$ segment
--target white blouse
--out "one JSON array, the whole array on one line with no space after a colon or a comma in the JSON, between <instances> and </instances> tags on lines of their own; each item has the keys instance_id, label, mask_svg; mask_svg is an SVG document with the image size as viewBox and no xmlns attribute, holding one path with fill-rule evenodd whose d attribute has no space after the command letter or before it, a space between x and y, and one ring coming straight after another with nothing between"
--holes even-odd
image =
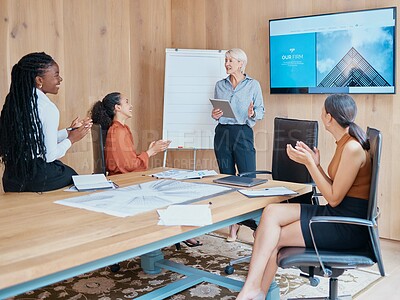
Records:
<instances>
[{"instance_id":1,"label":"white blouse","mask_svg":"<svg viewBox=\"0 0 400 300\"><path fill-rule=\"evenodd\" d=\"M44 137L44 141L46 148L46 162L52 162L64 156L67 150L71 147L72 143L68 138L68 134L66 129L58 130L59 122L59 111L56 105L40 90L36 88L36 92L38 96L38 108L39 118L42 124L43 131Z\"/></svg>"}]
</instances>

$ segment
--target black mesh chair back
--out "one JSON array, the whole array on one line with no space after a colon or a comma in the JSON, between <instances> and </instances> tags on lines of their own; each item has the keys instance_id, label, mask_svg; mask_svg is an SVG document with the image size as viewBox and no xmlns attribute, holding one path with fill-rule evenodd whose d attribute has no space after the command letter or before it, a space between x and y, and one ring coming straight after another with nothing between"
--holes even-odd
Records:
<instances>
[{"instance_id":1,"label":"black mesh chair back","mask_svg":"<svg viewBox=\"0 0 400 300\"><path fill-rule=\"evenodd\" d=\"M379 214L377 203L377 191L379 174L381 153L382 141L382 137L380 131L376 129L368 127L367 130L367 135L369 139L370 147L370 153L372 161L372 172L370 192L368 210L368 220L374 222L375 226L369 228L371 239L371 246L375 256L375 261L377 262L379 270L381 275L384 276L384 271L380 248L379 243L379 233L377 223L377 221Z\"/></svg>"},{"instance_id":2,"label":"black mesh chair back","mask_svg":"<svg viewBox=\"0 0 400 300\"><path fill-rule=\"evenodd\" d=\"M105 143L107 132L106 130L103 130L100 124L93 124L91 130L92 139L93 163L93 173L96 174L106 174L106 168L104 152Z\"/></svg>"},{"instance_id":3,"label":"black mesh chair back","mask_svg":"<svg viewBox=\"0 0 400 300\"><path fill-rule=\"evenodd\" d=\"M285 181L312 185L312 191L308 194L303 195L290 200L299 203L309 203L318 204L318 194L310 174L305 166L295 162L290 159L287 154L286 149L288 143L295 147L297 141L302 141L308 145L311 149L318 146L318 122L310 120L293 119L277 117L274 120L274 135L273 142L272 165L271 171L264 171L259 170L254 172L248 172L239 174L239 176L246 176L254 174L271 174L274 180ZM225 273L231 274L235 271L233 265L239 263L249 260L251 256L244 256L230 261L228 265L225 269ZM254 230L258 227L256 221L251 219L239 223Z\"/></svg>"},{"instance_id":4,"label":"black mesh chair back","mask_svg":"<svg viewBox=\"0 0 400 300\"><path fill-rule=\"evenodd\" d=\"M276 117L274 120L274 136L273 145L272 168L272 179L300 183L312 183L313 181L307 169L304 165L292 161L288 156L286 152L286 145L290 144L295 147L297 141L302 141L308 145L312 149L318 146L318 121L292 119Z\"/></svg>"}]
</instances>

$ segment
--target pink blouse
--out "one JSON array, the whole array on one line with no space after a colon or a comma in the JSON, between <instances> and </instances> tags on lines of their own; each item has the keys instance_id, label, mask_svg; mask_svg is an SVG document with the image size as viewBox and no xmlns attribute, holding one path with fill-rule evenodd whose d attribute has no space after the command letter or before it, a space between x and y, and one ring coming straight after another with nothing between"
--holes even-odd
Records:
<instances>
[{"instance_id":1,"label":"pink blouse","mask_svg":"<svg viewBox=\"0 0 400 300\"><path fill-rule=\"evenodd\" d=\"M107 134L105 150L105 154L106 168L110 175L125 173L136 171L143 171L148 168L149 158L147 152L143 152L139 155L136 153L132 134L128 126L116 121L114 121L110 127Z\"/></svg>"}]
</instances>

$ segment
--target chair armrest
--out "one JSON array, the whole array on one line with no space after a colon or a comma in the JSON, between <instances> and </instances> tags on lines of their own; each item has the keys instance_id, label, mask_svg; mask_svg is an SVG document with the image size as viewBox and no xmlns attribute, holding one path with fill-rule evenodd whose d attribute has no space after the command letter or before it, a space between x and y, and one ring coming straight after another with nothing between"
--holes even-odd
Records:
<instances>
[{"instance_id":1,"label":"chair armrest","mask_svg":"<svg viewBox=\"0 0 400 300\"><path fill-rule=\"evenodd\" d=\"M327 216L315 216L310 219L309 223L309 227L312 240L315 252L317 256L319 262L324 274L324 277L330 277L333 271L326 269L320 255L317 247L312 229L313 222L316 224L321 223L338 223L356 225L373 227L378 225L374 222L366 219L350 217Z\"/></svg>"},{"instance_id":2,"label":"chair armrest","mask_svg":"<svg viewBox=\"0 0 400 300\"><path fill-rule=\"evenodd\" d=\"M272 172L270 171L254 171L250 172L246 172L238 174L240 177L256 174L272 174Z\"/></svg>"},{"instance_id":3,"label":"chair armrest","mask_svg":"<svg viewBox=\"0 0 400 300\"><path fill-rule=\"evenodd\" d=\"M316 217L312 217L309 224L316 223L337 223L348 224L365 226L372 227L377 226L372 221L365 219L351 217L347 217L327 216L314 216ZM310 229L311 231L311 226Z\"/></svg>"},{"instance_id":4,"label":"chair armrest","mask_svg":"<svg viewBox=\"0 0 400 300\"><path fill-rule=\"evenodd\" d=\"M315 182L311 183L312 187L312 193L313 191L312 200L312 204L317 205L319 205L319 198L317 198L323 195L321 193L317 191L317 187L315 183L313 183Z\"/></svg>"}]
</instances>

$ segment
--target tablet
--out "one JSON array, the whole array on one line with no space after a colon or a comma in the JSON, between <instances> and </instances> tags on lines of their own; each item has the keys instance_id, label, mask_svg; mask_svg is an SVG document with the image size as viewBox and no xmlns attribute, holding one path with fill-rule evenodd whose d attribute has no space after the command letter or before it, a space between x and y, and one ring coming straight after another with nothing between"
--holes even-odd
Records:
<instances>
[{"instance_id":1,"label":"tablet","mask_svg":"<svg viewBox=\"0 0 400 300\"><path fill-rule=\"evenodd\" d=\"M211 99L211 98L209 99L212 104L214 109L221 109L223 112L223 117L232 118L236 118L231 106L229 100L221 99Z\"/></svg>"},{"instance_id":2,"label":"tablet","mask_svg":"<svg viewBox=\"0 0 400 300\"><path fill-rule=\"evenodd\" d=\"M212 180L215 183L223 184L240 186L245 187L250 187L261 184L267 182L267 179L262 179L246 177L242 177L233 175L225 177Z\"/></svg>"}]
</instances>

